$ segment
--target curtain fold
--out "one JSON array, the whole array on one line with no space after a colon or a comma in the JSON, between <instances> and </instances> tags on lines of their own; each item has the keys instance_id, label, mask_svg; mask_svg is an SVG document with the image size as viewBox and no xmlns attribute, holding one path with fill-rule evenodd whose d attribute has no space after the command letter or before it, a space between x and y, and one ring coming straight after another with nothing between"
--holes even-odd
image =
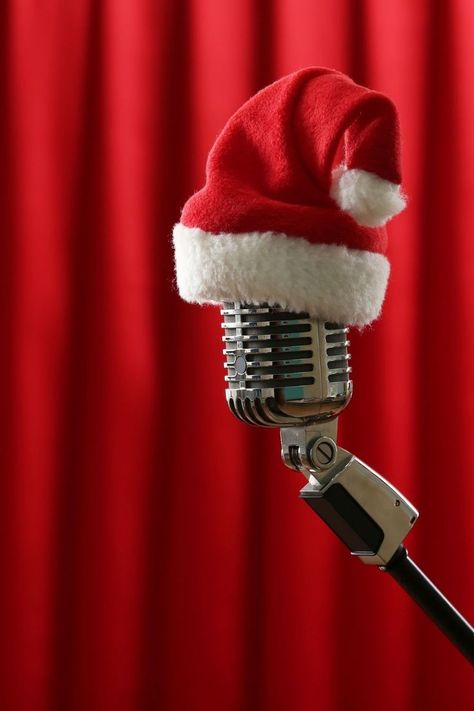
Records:
<instances>
[{"instance_id":1,"label":"curtain fold","mask_svg":"<svg viewBox=\"0 0 474 711\"><path fill-rule=\"evenodd\" d=\"M474 6L469 2L374 0L106 0L46 1L6 0L0 9L0 109L2 257L0 261L1 366L0 487L0 705L5 711L186 710L332 711L466 707L472 694L469 666L389 578L352 559L297 496L304 481L281 464L277 432L248 428L233 419L225 404L219 311L181 303L174 287L171 231L186 198L203 184L206 155L223 123L252 93L279 76L307 65L331 66L392 97L400 111L404 184L410 207L390 227L391 281L381 320L368 330L351 333L355 398L340 419L340 442L400 488L422 512L407 542L410 553L468 618L473 619L474 402L469 389L474 352L474 219L473 56Z\"/></svg>"}]
</instances>

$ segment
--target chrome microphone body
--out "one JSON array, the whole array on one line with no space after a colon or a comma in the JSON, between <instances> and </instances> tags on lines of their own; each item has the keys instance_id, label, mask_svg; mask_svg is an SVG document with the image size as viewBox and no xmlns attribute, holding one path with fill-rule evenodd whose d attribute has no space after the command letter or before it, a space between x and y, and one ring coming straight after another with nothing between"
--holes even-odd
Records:
<instances>
[{"instance_id":1,"label":"chrome microphone body","mask_svg":"<svg viewBox=\"0 0 474 711\"><path fill-rule=\"evenodd\" d=\"M308 313L292 313L276 306L243 304L239 302L225 303L221 313L224 318L222 325L225 335L223 336L227 387L226 393L228 405L235 416L248 424L271 427L305 426L334 419L349 403L352 393L352 382L350 378L348 327L311 318Z\"/></svg>"},{"instance_id":2,"label":"chrome microphone body","mask_svg":"<svg viewBox=\"0 0 474 711\"><path fill-rule=\"evenodd\" d=\"M252 425L280 428L281 452L284 464L307 477L308 483L301 491L301 496L364 563L383 566L391 559L416 520L418 512L400 492L355 456L337 445L337 417L350 401L352 393L348 330L345 326L311 318L308 313L294 313L275 306L227 302L222 309L224 334L227 402L233 414L242 421Z\"/></svg>"}]
</instances>

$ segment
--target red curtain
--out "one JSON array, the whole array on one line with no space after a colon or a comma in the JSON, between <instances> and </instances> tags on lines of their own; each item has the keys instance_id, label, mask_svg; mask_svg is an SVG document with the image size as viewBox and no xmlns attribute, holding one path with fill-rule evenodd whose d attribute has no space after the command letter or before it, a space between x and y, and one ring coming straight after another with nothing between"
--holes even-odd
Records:
<instances>
[{"instance_id":1,"label":"red curtain","mask_svg":"<svg viewBox=\"0 0 474 711\"><path fill-rule=\"evenodd\" d=\"M356 561L297 497L304 480L281 465L277 432L246 428L226 412L218 310L182 304L174 289L170 232L186 197L203 183L206 154L223 123L258 88L286 73L309 64L333 66L393 98L401 114L404 177L411 204L390 230L391 281L383 316L374 327L352 335L355 396L341 423L340 441L399 487L422 512L407 542L411 554L463 612L473 619L474 401L470 389L474 344L474 136L473 59L474 5L468 0L167 0L42 0L4 0L1 7L1 188L2 242L0 304L1 313L0 674L1 708L7 711L184 710L338 711L467 708L472 692L469 666L389 577Z\"/></svg>"}]
</instances>

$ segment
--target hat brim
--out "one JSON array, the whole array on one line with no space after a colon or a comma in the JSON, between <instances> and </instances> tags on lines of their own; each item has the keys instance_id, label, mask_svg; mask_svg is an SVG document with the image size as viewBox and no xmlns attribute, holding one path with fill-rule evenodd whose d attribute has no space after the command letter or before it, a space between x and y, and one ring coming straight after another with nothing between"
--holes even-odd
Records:
<instances>
[{"instance_id":1,"label":"hat brim","mask_svg":"<svg viewBox=\"0 0 474 711\"><path fill-rule=\"evenodd\" d=\"M308 312L312 317L348 325L365 326L375 320L380 313L385 295L390 269L389 262L384 255L368 251L349 249L342 245L311 243L304 238L271 232L234 234L225 233L214 234L179 223L173 229L177 284L180 295L187 302L216 304L228 301L240 301L245 303L278 305L295 312Z\"/></svg>"}]
</instances>

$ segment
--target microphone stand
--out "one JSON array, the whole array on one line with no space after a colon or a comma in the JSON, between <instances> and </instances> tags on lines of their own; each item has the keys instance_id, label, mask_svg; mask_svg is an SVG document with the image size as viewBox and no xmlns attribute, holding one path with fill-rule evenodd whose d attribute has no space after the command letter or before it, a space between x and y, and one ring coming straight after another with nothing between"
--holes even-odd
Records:
<instances>
[{"instance_id":1,"label":"microphone stand","mask_svg":"<svg viewBox=\"0 0 474 711\"><path fill-rule=\"evenodd\" d=\"M286 465L304 474L309 481L300 492L300 496L362 562L377 566L381 571L386 572L408 593L471 664L474 664L474 629L410 558L403 544L404 539L418 518L418 512L406 498L391 484L351 453L336 445L337 420L330 421L306 427L281 428L282 457Z\"/></svg>"}]
</instances>

